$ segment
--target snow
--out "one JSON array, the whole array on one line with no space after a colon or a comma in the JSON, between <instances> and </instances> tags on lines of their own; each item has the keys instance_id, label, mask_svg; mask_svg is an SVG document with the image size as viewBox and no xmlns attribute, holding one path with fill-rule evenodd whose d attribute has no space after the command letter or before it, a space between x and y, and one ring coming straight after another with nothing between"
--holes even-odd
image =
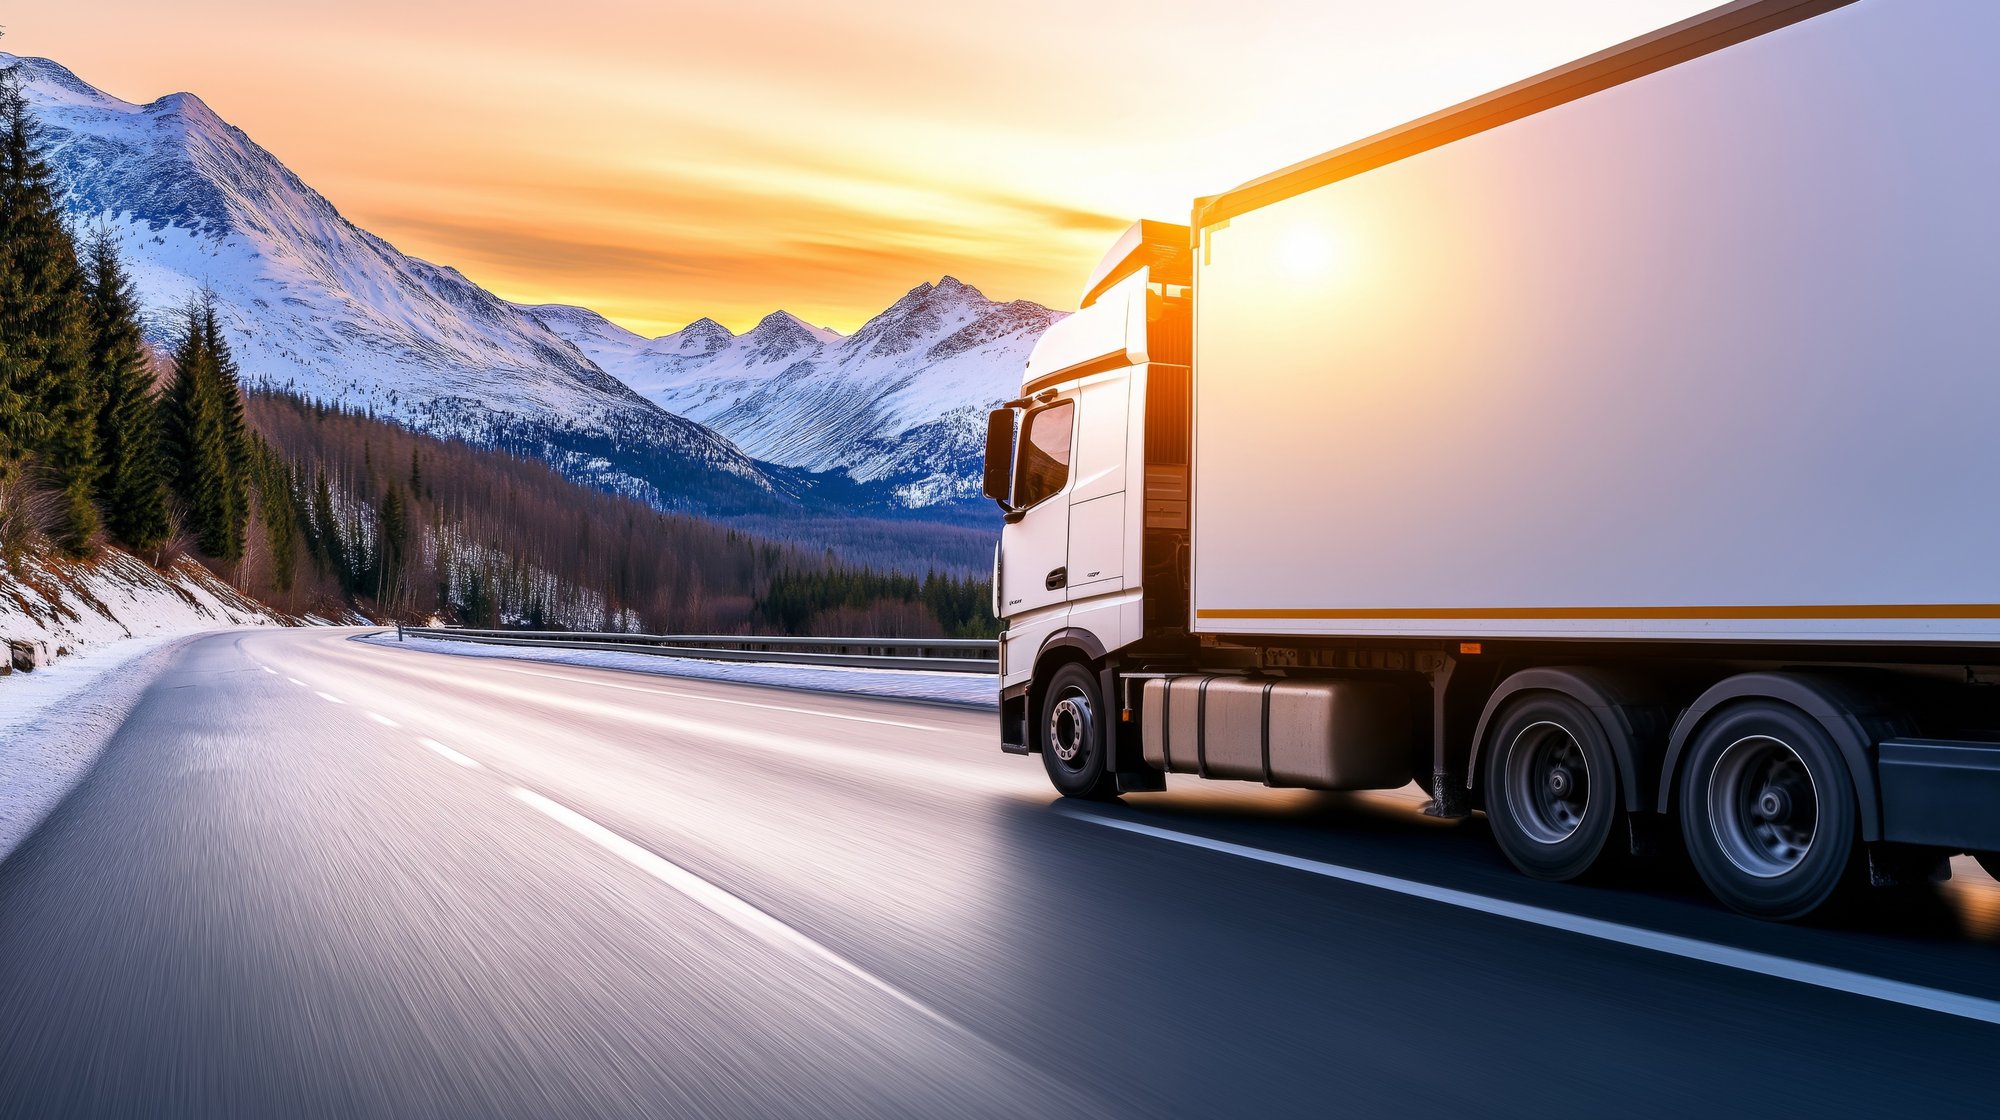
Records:
<instances>
[{"instance_id":1,"label":"snow","mask_svg":"<svg viewBox=\"0 0 2000 1120\"><path fill-rule=\"evenodd\" d=\"M704 500L688 480L705 477L756 496L727 500L761 506L766 494L800 498L798 472L842 472L862 488L851 504L919 507L976 497L983 428L967 419L1016 394L1031 345L1060 315L1030 302L998 303L950 276L915 288L847 338L778 310L739 337L708 318L659 339L645 339L586 309L559 305L525 307L503 301L451 268L413 258L351 222L279 160L190 94L172 94L140 106L103 93L55 62L0 53L0 65L20 74L76 229L108 231L117 241L141 298L150 340L166 345L178 329L179 310L199 291L213 291L247 382L364 410L446 438L530 447L571 479L670 508L692 508ZM631 456L616 464L593 452L607 437Z\"/></svg>"},{"instance_id":2,"label":"snow","mask_svg":"<svg viewBox=\"0 0 2000 1120\"><path fill-rule=\"evenodd\" d=\"M167 662L170 649L192 635L234 627L278 624L276 618L194 561L184 558L162 573L122 550L108 549L90 561L70 561L35 553L22 558L12 570L0 566L0 657L7 656L7 640L30 642L51 660L32 671L0 675L0 859L20 842L88 769L144 689Z\"/></svg>"},{"instance_id":3,"label":"snow","mask_svg":"<svg viewBox=\"0 0 2000 1120\"><path fill-rule=\"evenodd\" d=\"M756 662L717 661L625 652L487 645L471 642L427 638L400 643L401 648L460 656L511 659L801 690L989 707L997 705L997 679L991 675L903 670L883 670ZM360 636L353 640L376 644L399 645L394 631Z\"/></svg>"},{"instance_id":4,"label":"snow","mask_svg":"<svg viewBox=\"0 0 2000 1120\"><path fill-rule=\"evenodd\" d=\"M188 300L205 289L213 292L246 381L374 413L441 436L483 443L520 435L553 443L546 456L562 470L567 446L606 434L710 471L740 477L767 491L775 488L762 469L726 440L653 404L611 376L527 311L493 295L450 268L413 258L350 222L286 166L190 94L173 94L141 106L101 93L55 62L0 53L0 65L20 75L74 228L114 236L141 298L148 337L157 345L170 344ZM653 482L639 476L604 477L601 471L584 481L664 504Z\"/></svg>"},{"instance_id":5,"label":"snow","mask_svg":"<svg viewBox=\"0 0 2000 1120\"><path fill-rule=\"evenodd\" d=\"M0 638L39 642L49 654L61 657L140 637L182 634L228 626L276 624L279 620L192 560L184 558L164 573L118 549L106 549L94 560L73 562L32 554L22 559L12 575L0 567ZM34 673L0 677L0 705L10 706L11 689Z\"/></svg>"},{"instance_id":6,"label":"snow","mask_svg":"<svg viewBox=\"0 0 2000 1120\"><path fill-rule=\"evenodd\" d=\"M79 655L63 658L30 674L16 673L0 680L0 859L6 858L84 776L146 689L171 661L172 651L194 635L168 632L110 643Z\"/></svg>"},{"instance_id":7,"label":"snow","mask_svg":"<svg viewBox=\"0 0 2000 1120\"><path fill-rule=\"evenodd\" d=\"M915 508L977 496L986 410L1018 393L1029 352L1042 332L1062 316L1027 301L1000 304L951 276L918 286L847 338L809 325L784 312L774 312L750 331L735 337L708 318L651 341L578 307L544 306L531 309L542 322L604 368L665 408L715 429L760 460L812 471L843 471L859 483L886 482L894 504Z\"/></svg>"}]
</instances>

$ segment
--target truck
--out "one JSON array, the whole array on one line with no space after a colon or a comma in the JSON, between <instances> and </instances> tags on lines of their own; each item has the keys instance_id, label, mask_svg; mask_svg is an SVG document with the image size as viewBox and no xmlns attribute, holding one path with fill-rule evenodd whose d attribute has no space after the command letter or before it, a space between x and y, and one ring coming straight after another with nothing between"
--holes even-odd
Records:
<instances>
[{"instance_id":1,"label":"truck","mask_svg":"<svg viewBox=\"0 0 2000 1120\"><path fill-rule=\"evenodd\" d=\"M1433 816L1483 815L1508 860L1536 879L1578 880L1678 846L1722 903L1761 919L1796 920L1863 886L1934 882L1964 853L2000 874L2000 179L2000 7L1987 0L1742 0L1195 202L1189 224L1138 221L1089 275L1078 311L1047 329L1030 355L1018 397L989 414L983 486L1006 520L995 558L1002 747L1037 754L1061 795L1095 800L1164 789L1168 773L1330 791L1424 786Z\"/></svg>"}]
</instances>

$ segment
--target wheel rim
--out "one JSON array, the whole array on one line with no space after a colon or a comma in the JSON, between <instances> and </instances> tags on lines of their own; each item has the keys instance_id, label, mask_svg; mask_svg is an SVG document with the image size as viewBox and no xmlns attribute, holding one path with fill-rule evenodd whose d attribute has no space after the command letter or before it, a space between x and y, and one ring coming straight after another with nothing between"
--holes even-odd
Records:
<instances>
[{"instance_id":1,"label":"wheel rim","mask_svg":"<svg viewBox=\"0 0 2000 1120\"><path fill-rule=\"evenodd\" d=\"M1817 789L1802 756L1783 740L1761 735L1744 737L1731 744L1717 758L1710 775L1707 798L1712 831L1722 853L1740 871L1757 878L1775 878L1795 869L1809 854L1817 828Z\"/></svg>"},{"instance_id":2,"label":"wheel rim","mask_svg":"<svg viewBox=\"0 0 2000 1120\"><path fill-rule=\"evenodd\" d=\"M1082 689L1071 687L1060 693L1049 717L1049 748L1065 768L1079 771L1088 761L1090 744L1095 741L1095 719L1089 696Z\"/></svg>"},{"instance_id":3,"label":"wheel rim","mask_svg":"<svg viewBox=\"0 0 2000 1120\"><path fill-rule=\"evenodd\" d=\"M1537 843L1555 846L1573 837L1584 821L1590 794L1590 772L1584 750L1573 734L1560 724L1544 721L1529 725L1516 736L1508 750L1505 769L1505 782L1512 814L1521 832Z\"/></svg>"}]
</instances>

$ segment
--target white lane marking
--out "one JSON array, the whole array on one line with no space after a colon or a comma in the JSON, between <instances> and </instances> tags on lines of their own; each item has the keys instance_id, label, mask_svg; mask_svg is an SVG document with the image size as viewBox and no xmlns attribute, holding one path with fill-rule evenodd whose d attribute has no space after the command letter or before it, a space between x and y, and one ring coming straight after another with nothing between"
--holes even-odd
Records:
<instances>
[{"instance_id":1,"label":"white lane marking","mask_svg":"<svg viewBox=\"0 0 2000 1120\"><path fill-rule=\"evenodd\" d=\"M323 691L318 691L316 694L322 699L337 704L345 704L343 700L336 696Z\"/></svg>"},{"instance_id":2,"label":"white lane marking","mask_svg":"<svg viewBox=\"0 0 2000 1120\"><path fill-rule=\"evenodd\" d=\"M305 682L295 677L289 677L288 675L287 680L296 685L302 687L309 687Z\"/></svg>"},{"instance_id":3,"label":"white lane marking","mask_svg":"<svg viewBox=\"0 0 2000 1120\"><path fill-rule=\"evenodd\" d=\"M489 666L493 671L538 677L570 683L671 698L807 715L816 717L887 726L937 733L952 733L953 729L904 721L844 714L814 709L709 696L660 688L650 688L544 672L496 666ZM851 694L827 693L831 696L842 696ZM881 698L861 696L864 700Z\"/></svg>"},{"instance_id":4,"label":"white lane marking","mask_svg":"<svg viewBox=\"0 0 2000 1120\"><path fill-rule=\"evenodd\" d=\"M382 714L371 711L366 713L370 719L383 725L393 728L399 728L402 726L392 719Z\"/></svg>"},{"instance_id":5,"label":"white lane marking","mask_svg":"<svg viewBox=\"0 0 2000 1120\"><path fill-rule=\"evenodd\" d=\"M431 738L420 738L419 742L424 746L450 761L467 768L480 768L480 764L475 760Z\"/></svg>"},{"instance_id":6,"label":"white lane marking","mask_svg":"<svg viewBox=\"0 0 2000 1120\"><path fill-rule=\"evenodd\" d=\"M923 1003L767 913L719 887L564 806L532 791L515 787L511 792L515 797L643 871L741 929L777 947L833 967L875 989L908 1008L941 1025L963 1032L964 1028Z\"/></svg>"},{"instance_id":7,"label":"white lane marking","mask_svg":"<svg viewBox=\"0 0 2000 1120\"><path fill-rule=\"evenodd\" d=\"M276 670L268 666L261 666L264 672L274 675L277 675Z\"/></svg>"},{"instance_id":8,"label":"white lane marking","mask_svg":"<svg viewBox=\"0 0 2000 1120\"><path fill-rule=\"evenodd\" d=\"M2000 1002L1742 949L1481 895L1102 816L1069 807L1058 807L1057 811L1079 821L1273 865L1633 947L1990 1024L2000 1024Z\"/></svg>"}]
</instances>

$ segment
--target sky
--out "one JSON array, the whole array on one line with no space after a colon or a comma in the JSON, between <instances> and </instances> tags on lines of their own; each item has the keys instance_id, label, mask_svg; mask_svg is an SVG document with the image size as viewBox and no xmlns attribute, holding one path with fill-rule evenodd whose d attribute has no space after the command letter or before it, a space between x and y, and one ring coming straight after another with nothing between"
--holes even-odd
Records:
<instances>
[{"instance_id":1,"label":"sky","mask_svg":"<svg viewBox=\"0 0 2000 1120\"><path fill-rule=\"evenodd\" d=\"M974 5L935 0L779 0L737 3L382 0L311 4L262 0L15 0L0 16L7 51L56 59L99 88L135 103L191 90L325 194L347 217L419 257L454 266L508 300L582 304L650 337L706 315L740 331L778 307L847 332L915 285L950 273L993 296L1073 309L1089 270L1124 227L1139 216L1185 222L1192 200L1694 14L1712 0L1155 0L1151 3L1030 0Z\"/></svg>"}]
</instances>

